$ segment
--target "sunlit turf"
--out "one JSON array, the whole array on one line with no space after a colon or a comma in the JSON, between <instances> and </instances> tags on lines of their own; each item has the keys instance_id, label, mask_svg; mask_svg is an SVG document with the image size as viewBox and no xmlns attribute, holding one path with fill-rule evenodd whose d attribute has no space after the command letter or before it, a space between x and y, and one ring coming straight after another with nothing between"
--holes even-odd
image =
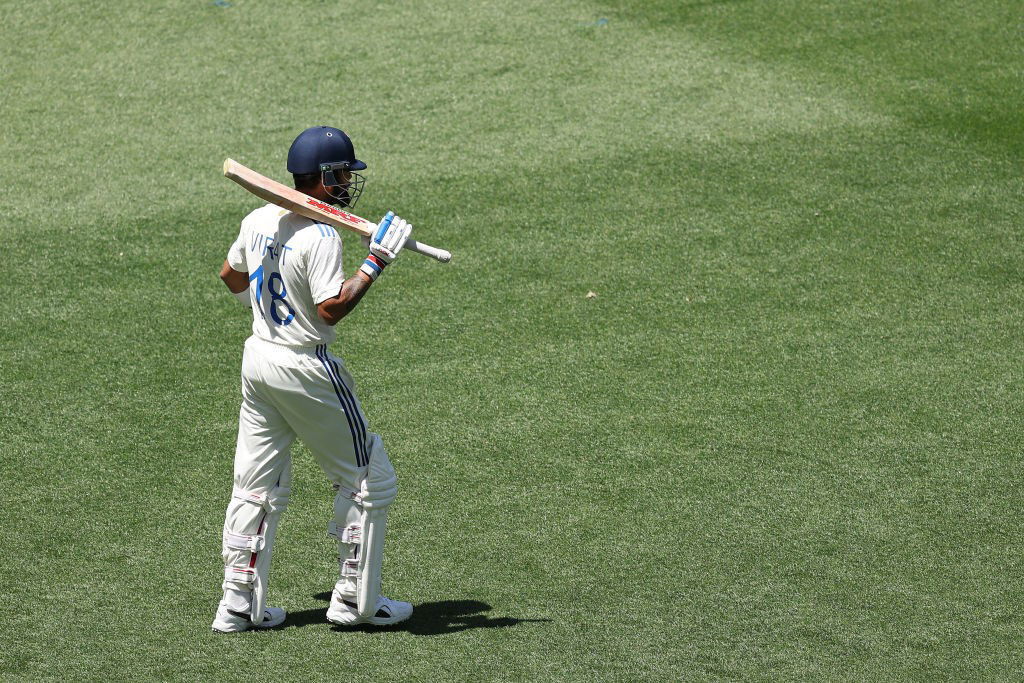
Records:
<instances>
[{"instance_id":1,"label":"sunlit turf","mask_svg":"<svg viewBox=\"0 0 1024 683\"><path fill-rule=\"evenodd\" d=\"M16 679L355 680L668 680L688 678L1020 679L1022 355L1022 93L1019 6L1011 1L539 2L67 2L7 3L0 44L4 76L0 216L3 301L0 412L2 677ZM370 169L358 213L374 219L391 208L415 223L414 236L454 252L450 266L404 254L340 328L334 352L345 358L374 429L383 434L402 484L388 539L385 590L418 606L407 626L382 632L333 630L323 618L336 567L326 529L332 492L305 449L295 449L295 492L276 546L270 599L292 613L281 630L219 638L208 631L220 588L220 528L229 495L246 315L215 276L243 215L260 203L219 175L227 155L283 181L286 148L301 129L321 122L345 128ZM358 240L345 238L350 270L363 258Z\"/></svg>"}]
</instances>

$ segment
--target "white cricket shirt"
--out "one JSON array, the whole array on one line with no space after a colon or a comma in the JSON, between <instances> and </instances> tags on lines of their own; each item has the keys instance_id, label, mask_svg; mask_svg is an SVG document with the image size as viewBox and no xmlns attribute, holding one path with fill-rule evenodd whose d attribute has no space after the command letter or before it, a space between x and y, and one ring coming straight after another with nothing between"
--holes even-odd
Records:
<instances>
[{"instance_id":1,"label":"white cricket shirt","mask_svg":"<svg viewBox=\"0 0 1024 683\"><path fill-rule=\"evenodd\" d=\"M335 229L268 203L250 214L242 221L240 233L227 254L227 262L234 270L249 273L249 291L253 314L253 335L282 345L310 347L333 342L336 330L319 319L316 304L338 295L344 281L342 266L342 241Z\"/></svg>"}]
</instances>

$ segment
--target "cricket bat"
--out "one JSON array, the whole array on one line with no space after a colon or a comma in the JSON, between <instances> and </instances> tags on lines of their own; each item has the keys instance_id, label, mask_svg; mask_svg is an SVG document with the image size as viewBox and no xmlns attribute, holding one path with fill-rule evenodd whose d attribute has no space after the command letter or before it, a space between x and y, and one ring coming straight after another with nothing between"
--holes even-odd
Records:
<instances>
[{"instance_id":1,"label":"cricket bat","mask_svg":"<svg viewBox=\"0 0 1024 683\"><path fill-rule=\"evenodd\" d=\"M237 183L253 194L269 202L303 216L339 228L346 229L367 237L372 236L377 228L377 224L318 200L304 193L277 182L258 173L228 157L223 164L223 175ZM403 248L434 258L443 263L448 263L452 256L450 252L409 239Z\"/></svg>"}]
</instances>

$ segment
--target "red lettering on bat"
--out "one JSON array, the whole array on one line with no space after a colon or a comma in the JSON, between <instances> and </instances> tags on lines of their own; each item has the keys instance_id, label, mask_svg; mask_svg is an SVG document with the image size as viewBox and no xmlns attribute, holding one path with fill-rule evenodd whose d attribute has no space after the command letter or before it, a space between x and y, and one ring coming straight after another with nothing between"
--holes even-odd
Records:
<instances>
[{"instance_id":1,"label":"red lettering on bat","mask_svg":"<svg viewBox=\"0 0 1024 683\"><path fill-rule=\"evenodd\" d=\"M321 210L349 221L354 222L360 222L357 217L340 210L328 204L319 201L313 198L308 198L307 203Z\"/></svg>"}]
</instances>

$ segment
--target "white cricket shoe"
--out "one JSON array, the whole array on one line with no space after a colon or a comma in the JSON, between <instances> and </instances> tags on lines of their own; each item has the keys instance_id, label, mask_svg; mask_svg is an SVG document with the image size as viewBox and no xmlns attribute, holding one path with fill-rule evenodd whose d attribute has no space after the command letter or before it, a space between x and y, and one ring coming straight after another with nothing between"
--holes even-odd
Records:
<instances>
[{"instance_id":1,"label":"white cricket shoe","mask_svg":"<svg viewBox=\"0 0 1024 683\"><path fill-rule=\"evenodd\" d=\"M365 623L375 625L387 625L399 623L409 618L413 611L413 605L407 602L392 600L383 596L379 596L374 615L364 619L358 615L357 603L353 600L343 598L335 591L332 595L331 604L327 612L327 620L337 625L348 626Z\"/></svg>"},{"instance_id":2,"label":"white cricket shoe","mask_svg":"<svg viewBox=\"0 0 1024 683\"><path fill-rule=\"evenodd\" d=\"M212 631L220 633L231 633L272 628L284 622L286 617L286 609L273 607L265 607L263 620L258 624L251 623L249 613L230 610L222 602L219 606L212 627Z\"/></svg>"}]
</instances>

